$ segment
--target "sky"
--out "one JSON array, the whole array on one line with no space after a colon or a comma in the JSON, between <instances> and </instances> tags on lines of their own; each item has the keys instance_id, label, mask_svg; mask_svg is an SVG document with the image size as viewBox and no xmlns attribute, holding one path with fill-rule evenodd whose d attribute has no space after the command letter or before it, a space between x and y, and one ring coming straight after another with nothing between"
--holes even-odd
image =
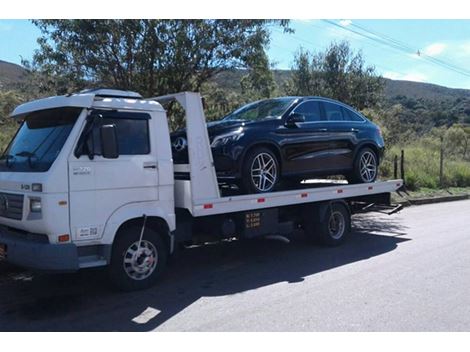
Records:
<instances>
[{"instance_id":1,"label":"sky","mask_svg":"<svg viewBox=\"0 0 470 352\"><path fill-rule=\"evenodd\" d=\"M267 52L275 69L288 69L292 67L294 55L301 47L312 52L322 51L333 41L348 40L355 51L361 50L366 64L375 66L376 72L388 78L431 83L454 88L470 88L470 20L374 20L338 19L325 21L317 20L292 20L290 26L295 30L294 34L284 33L280 28L272 28L271 44ZM0 59L19 64L22 58L31 59L34 51L37 47L36 39L41 33L29 20L0 20Z\"/></svg>"}]
</instances>

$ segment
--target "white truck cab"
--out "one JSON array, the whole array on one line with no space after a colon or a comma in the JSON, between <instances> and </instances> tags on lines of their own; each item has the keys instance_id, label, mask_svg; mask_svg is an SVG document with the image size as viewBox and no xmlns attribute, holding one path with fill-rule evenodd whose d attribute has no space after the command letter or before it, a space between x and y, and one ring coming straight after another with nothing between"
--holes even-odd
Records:
<instances>
[{"instance_id":1,"label":"white truck cab","mask_svg":"<svg viewBox=\"0 0 470 352\"><path fill-rule=\"evenodd\" d=\"M169 134L165 111L158 102L143 99L136 93L103 89L87 91L71 95L48 98L21 105L13 111L12 118L22 121L22 125L5 152L0 168L0 243L6 244L8 260L19 265L46 270L76 270L80 268L107 264L114 236L121 225L130 220L146 216L159 218L165 225L169 235L175 228L174 183ZM107 159L102 154L100 142L102 127L107 125L114 125L121 137L118 143L119 155L116 159Z\"/></svg>"},{"instance_id":2,"label":"white truck cab","mask_svg":"<svg viewBox=\"0 0 470 352\"><path fill-rule=\"evenodd\" d=\"M221 196L214 167L200 94L187 92L146 99L133 92L108 89L95 89L73 94L43 99L19 105L10 116L22 124L0 159L0 257L20 266L47 271L76 271L83 268L109 265L111 279L122 289L139 289L152 285L164 269L167 258L174 251L176 243L204 241L207 236L218 239L259 237L271 234L286 234L300 228L312 238L319 235L327 244L336 245L343 241L350 229L351 203L389 203L389 194L403 186L402 179L355 185L339 184L326 187L307 188L261 194ZM173 165L167 115L161 104L172 100L179 102L186 111L189 165ZM187 172L189 176L187 180L174 180L174 171Z\"/></svg>"}]
</instances>

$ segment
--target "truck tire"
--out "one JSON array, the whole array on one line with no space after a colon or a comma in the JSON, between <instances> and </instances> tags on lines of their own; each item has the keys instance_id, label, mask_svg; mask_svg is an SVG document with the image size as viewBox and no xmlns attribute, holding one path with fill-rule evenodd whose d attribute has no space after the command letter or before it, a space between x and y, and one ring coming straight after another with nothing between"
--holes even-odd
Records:
<instances>
[{"instance_id":1,"label":"truck tire","mask_svg":"<svg viewBox=\"0 0 470 352\"><path fill-rule=\"evenodd\" d=\"M351 220L350 213L346 205L341 202L334 202L330 203L327 203L317 206L314 213L307 216L304 215L304 231L309 242L318 243L329 246L338 246L343 243L349 234L351 229Z\"/></svg>"},{"instance_id":2,"label":"truck tire","mask_svg":"<svg viewBox=\"0 0 470 352\"><path fill-rule=\"evenodd\" d=\"M146 289L154 285L159 277L165 269L168 257L168 249L159 233L151 228L146 228L139 249L139 243L141 227L135 225L126 227L119 231L116 237L111 256L111 261L109 271L111 282L118 288L124 291L130 291Z\"/></svg>"}]
</instances>

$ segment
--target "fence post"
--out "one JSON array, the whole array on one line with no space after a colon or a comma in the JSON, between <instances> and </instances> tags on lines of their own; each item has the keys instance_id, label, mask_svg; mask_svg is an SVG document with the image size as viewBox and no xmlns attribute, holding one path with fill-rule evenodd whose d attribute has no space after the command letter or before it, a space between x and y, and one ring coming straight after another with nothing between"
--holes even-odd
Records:
<instances>
[{"instance_id":1,"label":"fence post","mask_svg":"<svg viewBox=\"0 0 470 352\"><path fill-rule=\"evenodd\" d=\"M403 148L401 151L400 169L401 174L401 178L403 181L404 184L405 182L405 173L404 160L405 154Z\"/></svg>"},{"instance_id":2,"label":"fence post","mask_svg":"<svg viewBox=\"0 0 470 352\"><path fill-rule=\"evenodd\" d=\"M444 139L442 135L440 138L441 142L440 149L440 161L439 178L440 188L443 188L444 186L443 174L444 158Z\"/></svg>"},{"instance_id":3,"label":"fence post","mask_svg":"<svg viewBox=\"0 0 470 352\"><path fill-rule=\"evenodd\" d=\"M398 177L398 157L396 154L394 157L394 179L397 179Z\"/></svg>"}]
</instances>

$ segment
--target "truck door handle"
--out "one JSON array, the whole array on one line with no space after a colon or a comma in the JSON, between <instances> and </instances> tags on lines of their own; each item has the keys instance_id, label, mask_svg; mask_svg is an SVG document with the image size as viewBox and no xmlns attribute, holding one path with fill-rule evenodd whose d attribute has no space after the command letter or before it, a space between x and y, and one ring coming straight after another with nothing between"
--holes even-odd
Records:
<instances>
[{"instance_id":1,"label":"truck door handle","mask_svg":"<svg viewBox=\"0 0 470 352\"><path fill-rule=\"evenodd\" d=\"M326 132L329 130L326 128L321 128L319 129L318 130L318 131L322 132Z\"/></svg>"},{"instance_id":2,"label":"truck door handle","mask_svg":"<svg viewBox=\"0 0 470 352\"><path fill-rule=\"evenodd\" d=\"M146 169L157 169L157 164L155 163L144 163L143 168Z\"/></svg>"}]
</instances>

